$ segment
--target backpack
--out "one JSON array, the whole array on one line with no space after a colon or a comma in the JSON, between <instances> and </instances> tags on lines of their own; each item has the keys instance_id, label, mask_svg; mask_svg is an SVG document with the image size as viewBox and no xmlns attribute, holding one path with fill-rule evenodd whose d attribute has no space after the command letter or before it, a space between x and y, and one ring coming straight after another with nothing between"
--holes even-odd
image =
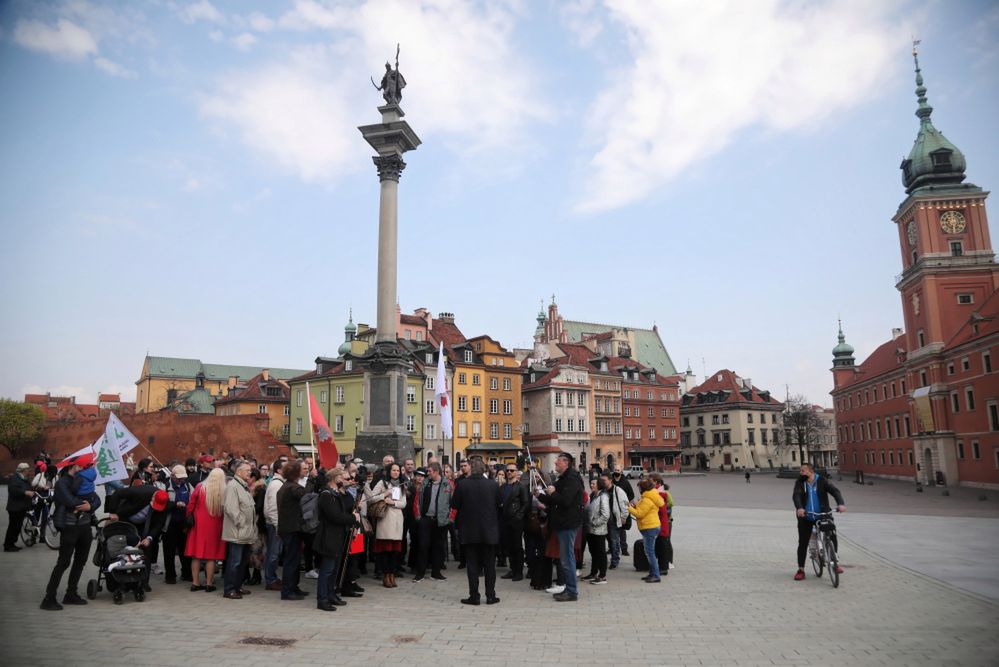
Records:
<instances>
[{"instance_id":1,"label":"backpack","mask_svg":"<svg viewBox=\"0 0 999 667\"><path fill-rule=\"evenodd\" d=\"M302 513L302 532L313 534L317 532L319 524L318 503L319 494L314 492L306 492L300 500L300 505Z\"/></svg>"}]
</instances>

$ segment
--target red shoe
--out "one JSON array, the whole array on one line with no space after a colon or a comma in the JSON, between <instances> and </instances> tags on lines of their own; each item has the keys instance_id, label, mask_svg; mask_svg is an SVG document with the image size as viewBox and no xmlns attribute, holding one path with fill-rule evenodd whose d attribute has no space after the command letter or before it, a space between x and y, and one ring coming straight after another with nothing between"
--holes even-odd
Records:
<instances>
[{"instance_id":1,"label":"red shoe","mask_svg":"<svg viewBox=\"0 0 999 667\"><path fill-rule=\"evenodd\" d=\"M844 569L840 565L836 565L834 570L836 574L842 574L844 573Z\"/></svg>"},{"instance_id":2,"label":"red shoe","mask_svg":"<svg viewBox=\"0 0 999 667\"><path fill-rule=\"evenodd\" d=\"M805 579L806 577L804 570L800 569L795 573L794 578L795 581L800 581Z\"/></svg>"}]
</instances>

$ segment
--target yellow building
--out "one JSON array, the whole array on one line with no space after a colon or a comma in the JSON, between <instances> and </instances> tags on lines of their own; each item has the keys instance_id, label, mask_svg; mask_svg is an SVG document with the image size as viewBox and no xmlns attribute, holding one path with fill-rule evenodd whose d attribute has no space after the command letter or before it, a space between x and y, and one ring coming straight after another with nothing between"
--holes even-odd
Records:
<instances>
[{"instance_id":1,"label":"yellow building","mask_svg":"<svg viewBox=\"0 0 999 667\"><path fill-rule=\"evenodd\" d=\"M226 396L230 386L234 386L258 375L264 367L242 366L203 363L197 359L155 357L146 355L140 376L136 383L136 413L142 413L159 411L176 401L181 395L196 390L214 400ZM286 380L304 374L308 370L296 369L269 368L269 377L276 380ZM211 401L203 401L202 411L212 414Z\"/></svg>"},{"instance_id":2,"label":"yellow building","mask_svg":"<svg viewBox=\"0 0 999 667\"><path fill-rule=\"evenodd\" d=\"M522 443L522 413L521 394L522 374L514 355L493 339L485 335L469 339L450 348L454 371L454 447L457 452L463 452L470 445L492 449L499 443L520 447Z\"/></svg>"},{"instance_id":3,"label":"yellow building","mask_svg":"<svg viewBox=\"0 0 999 667\"><path fill-rule=\"evenodd\" d=\"M275 438L287 443L290 432L290 393L289 386L285 381L276 379L270 376L269 370L265 369L244 384L240 383L230 388L227 395L216 399L213 407L217 416L228 416L262 414L267 414L270 420L270 431Z\"/></svg>"}]
</instances>

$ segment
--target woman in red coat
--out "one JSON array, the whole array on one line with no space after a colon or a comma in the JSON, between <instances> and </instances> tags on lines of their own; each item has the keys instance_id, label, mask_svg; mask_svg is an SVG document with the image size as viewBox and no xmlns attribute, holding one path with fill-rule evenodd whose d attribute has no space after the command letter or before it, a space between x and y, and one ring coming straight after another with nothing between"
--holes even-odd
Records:
<instances>
[{"instance_id":1,"label":"woman in red coat","mask_svg":"<svg viewBox=\"0 0 999 667\"><path fill-rule=\"evenodd\" d=\"M198 485L192 494L187 509L187 517L193 517L194 522L189 531L186 544L185 555L192 558L191 565L192 580L191 591L215 592L214 580L216 561L225 559L226 545L222 540L223 516L223 500L226 482L224 471L220 468L213 469L204 482ZM206 584L201 586L200 571L202 560L205 564Z\"/></svg>"}]
</instances>

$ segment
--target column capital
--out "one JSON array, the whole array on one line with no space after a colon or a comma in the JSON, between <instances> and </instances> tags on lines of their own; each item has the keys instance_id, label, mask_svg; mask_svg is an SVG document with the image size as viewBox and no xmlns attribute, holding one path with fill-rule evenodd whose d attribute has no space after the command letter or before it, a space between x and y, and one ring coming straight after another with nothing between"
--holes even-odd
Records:
<instances>
[{"instance_id":1,"label":"column capital","mask_svg":"<svg viewBox=\"0 0 999 667\"><path fill-rule=\"evenodd\" d=\"M380 181L391 180L398 182L406 164L399 153L386 155L374 156L372 159L377 169Z\"/></svg>"}]
</instances>

